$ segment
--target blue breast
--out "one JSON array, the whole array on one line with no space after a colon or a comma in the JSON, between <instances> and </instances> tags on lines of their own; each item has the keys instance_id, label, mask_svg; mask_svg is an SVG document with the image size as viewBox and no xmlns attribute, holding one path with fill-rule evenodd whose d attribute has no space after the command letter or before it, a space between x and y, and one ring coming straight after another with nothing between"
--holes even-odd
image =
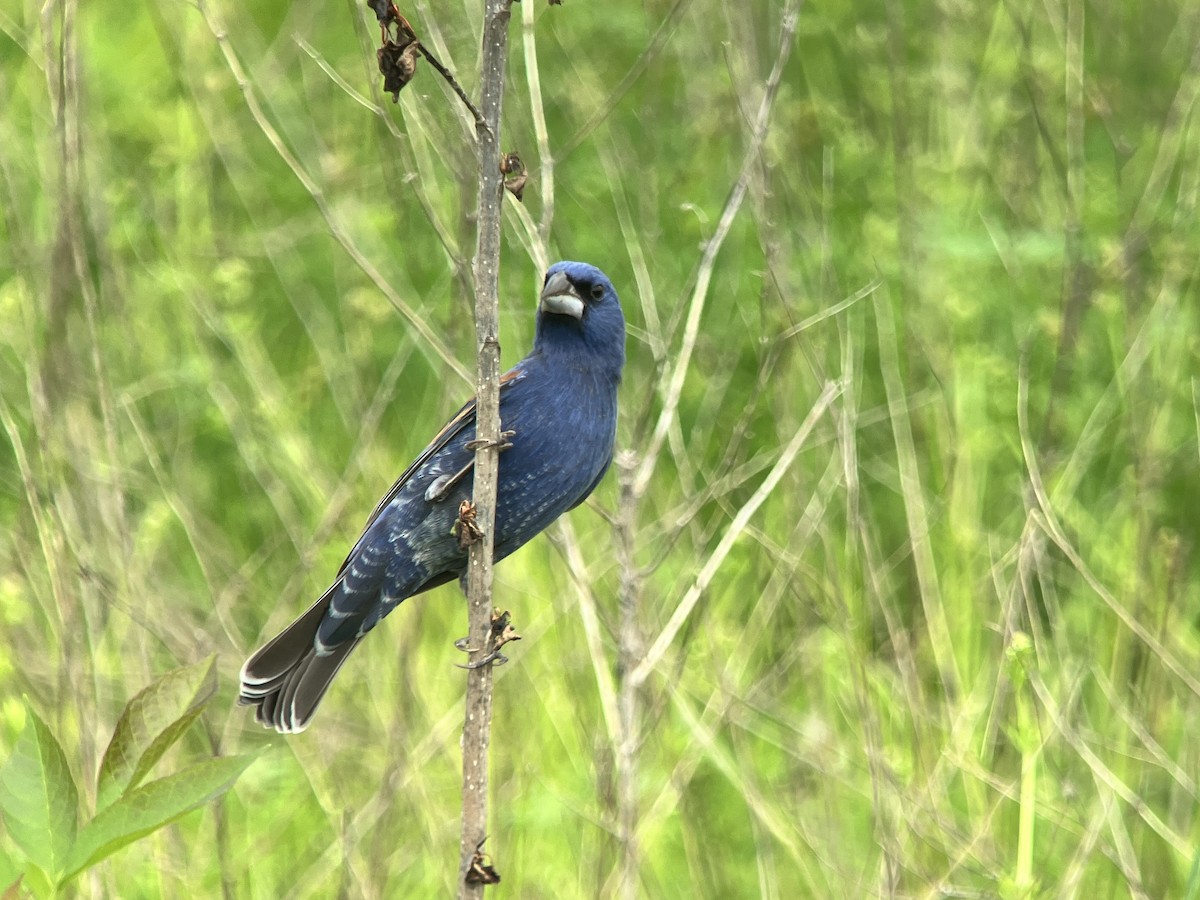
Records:
<instances>
[{"instance_id":1,"label":"blue breast","mask_svg":"<svg viewBox=\"0 0 1200 900\"><path fill-rule=\"evenodd\" d=\"M570 508L583 501L601 479L612 458L617 416L616 382L591 369L568 363L565 359L535 355L521 362L522 377L506 386L500 399L502 428L513 431L512 446L500 454L495 549L496 561L510 555ZM430 458L412 477L363 536L348 563L342 586L331 599L330 610L318 629L318 644L331 647L365 633L405 598L459 576L465 569L467 558L452 531L461 501L473 496L473 476L469 474L437 500L431 502L425 495L434 482L463 468L475 455L464 446L476 437L473 422Z\"/></svg>"}]
</instances>

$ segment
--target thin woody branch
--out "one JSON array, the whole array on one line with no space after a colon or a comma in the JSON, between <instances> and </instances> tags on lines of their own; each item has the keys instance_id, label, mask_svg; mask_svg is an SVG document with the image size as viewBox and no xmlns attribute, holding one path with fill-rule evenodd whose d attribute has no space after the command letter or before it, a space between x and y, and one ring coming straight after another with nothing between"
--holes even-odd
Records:
<instances>
[{"instance_id":1,"label":"thin woody branch","mask_svg":"<svg viewBox=\"0 0 1200 900\"><path fill-rule=\"evenodd\" d=\"M421 53L447 82L471 113L473 117L478 131L492 131L487 122L479 112L452 73L434 56L424 44L417 40L417 45Z\"/></svg>"},{"instance_id":2,"label":"thin woody branch","mask_svg":"<svg viewBox=\"0 0 1200 900\"><path fill-rule=\"evenodd\" d=\"M478 357L473 523L480 537L470 544L467 577L470 659L467 680L463 742L463 803L458 896L462 900L480 900L485 884L498 882L500 877L489 861L485 863L481 849L487 837L488 757L492 705L493 653L497 646L493 631L492 581L498 464L503 444L499 408L500 346L498 334L498 288L503 192L499 139L506 60L510 0L486 0L481 55L481 116L476 113L479 154L478 234L474 266Z\"/></svg>"},{"instance_id":3,"label":"thin woody branch","mask_svg":"<svg viewBox=\"0 0 1200 900\"><path fill-rule=\"evenodd\" d=\"M381 44L377 53L379 68L385 79L384 90L393 94L394 101L398 101L399 92L414 76L417 56L425 57L448 84L472 114L478 131L492 133L491 127L472 102L450 70L445 67L419 38L405 16L401 13L393 0L367 0L367 4L375 13L381 29ZM391 36L394 27L395 37Z\"/></svg>"}]
</instances>

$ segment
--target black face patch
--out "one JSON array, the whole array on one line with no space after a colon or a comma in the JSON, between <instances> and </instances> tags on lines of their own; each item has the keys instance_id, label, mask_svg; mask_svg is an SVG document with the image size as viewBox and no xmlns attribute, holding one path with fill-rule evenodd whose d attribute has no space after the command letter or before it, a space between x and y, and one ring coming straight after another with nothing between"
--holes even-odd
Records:
<instances>
[{"instance_id":1,"label":"black face patch","mask_svg":"<svg viewBox=\"0 0 1200 900\"><path fill-rule=\"evenodd\" d=\"M578 295L584 300L586 304L591 304L600 302L605 297L605 290L604 285L598 282L582 281L571 279L572 286Z\"/></svg>"}]
</instances>

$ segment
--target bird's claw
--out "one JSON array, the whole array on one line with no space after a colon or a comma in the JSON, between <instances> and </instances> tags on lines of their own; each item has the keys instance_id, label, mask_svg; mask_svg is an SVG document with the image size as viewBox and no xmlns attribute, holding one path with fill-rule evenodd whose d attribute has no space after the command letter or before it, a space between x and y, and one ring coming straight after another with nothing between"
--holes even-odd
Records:
<instances>
[{"instance_id":1,"label":"bird's claw","mask_svg":"<svg viewBox=\"0 0 1200 900\"><path fill-rule=\"evenodd\" d=\"M488 642L490 649L481 659L465 664L455 664L457 667L470 670L493 664L502 665L508 662L508 658L499 652L501 647L510 642L523 639L511 624L511 612L507 611L494 611L492 619ZM455 648L463 652L473 653L483 648L471 647L469 636L454 641Z\"/></svg>"},{"instance_id":2,"label":"bird's claw","mask_svg":"<svg viewBox=\"0 0 1200 900\"><path fill-rule=\"evenodd\" d=\"M442 475L432 481L425 493L425 499L429 502L440 502L446 499L450 491L474 466L474 459L471 459L455 473ZM501 431L499 441L475 440L464 443L464 449L472 452L483 447L494 446L502 451L513 446L509 439L515 435L515 430Z\"/></svg>"},{"instance_id":3,"label":"bird's claw","mask_svg":"<svg viewBox=\"0 0 1200 900\"><path fill-rule=\"evenodd\" d=\"M465 664L454 664L460 668L470 670L482 668L489 665L502 665L508 662L508 658L502 654L497 650L493 650L481 659L476 661Z\"/></svg>"},{"instance_id":4,"label":"bird's claw","mask_svg":"<svg viewBox=\"0 0 1200 900\"><path fill-rule=\"evenodd\" d=\"M426 502L441 502L447 497L451 488L467 474L475 463L473 459L455 473L442 475L435 479L426 490L425 496Z\"/></svg>"},{"instance_id":5,"label":"bird's claw","mask_svg":"<svg viewBox=\"0 0 1200 900\"><path fill-rule=\"evenodd\" d=\"M464 447L466 450L474 452L480 449L492 447L502 451L513 446L511 439L516 433L513 429L500 432L498 440L482 439L474 439L465 443Z\"/></svg>"}]
</instances>

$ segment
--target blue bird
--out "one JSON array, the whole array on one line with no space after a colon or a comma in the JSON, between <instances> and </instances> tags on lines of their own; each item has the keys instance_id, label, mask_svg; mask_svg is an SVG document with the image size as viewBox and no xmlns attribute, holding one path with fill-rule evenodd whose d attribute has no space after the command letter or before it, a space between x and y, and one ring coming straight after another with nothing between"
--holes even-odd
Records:
<instances>
[{"instance_id":1,"label":"blue bird","mask_svg":"<svg viewBox=\"0 0 1200 900\"><path fill-rule=\"evenodd\" d=\"M452 532L461 502L473 495L473 452L467 448L477 435L474 398L460 410L404 472L378 504L331 585L308 610L252 656L242 668L239 704L256 706L257 720L282 733L300 732L307 726L334 676L362 638L405 599L458 578L466 571L467 555ZM548 270L539 300L532 352L500 379L500 413L503 430L512 432L511 446L500 453L494 546L497 561L509 556L557 518L586 499L603 477L612 459L617 417L617 393L625 358L625 321L613 284L598 268L579 262L558 262Z\"/></svg>"}]
</instances>

